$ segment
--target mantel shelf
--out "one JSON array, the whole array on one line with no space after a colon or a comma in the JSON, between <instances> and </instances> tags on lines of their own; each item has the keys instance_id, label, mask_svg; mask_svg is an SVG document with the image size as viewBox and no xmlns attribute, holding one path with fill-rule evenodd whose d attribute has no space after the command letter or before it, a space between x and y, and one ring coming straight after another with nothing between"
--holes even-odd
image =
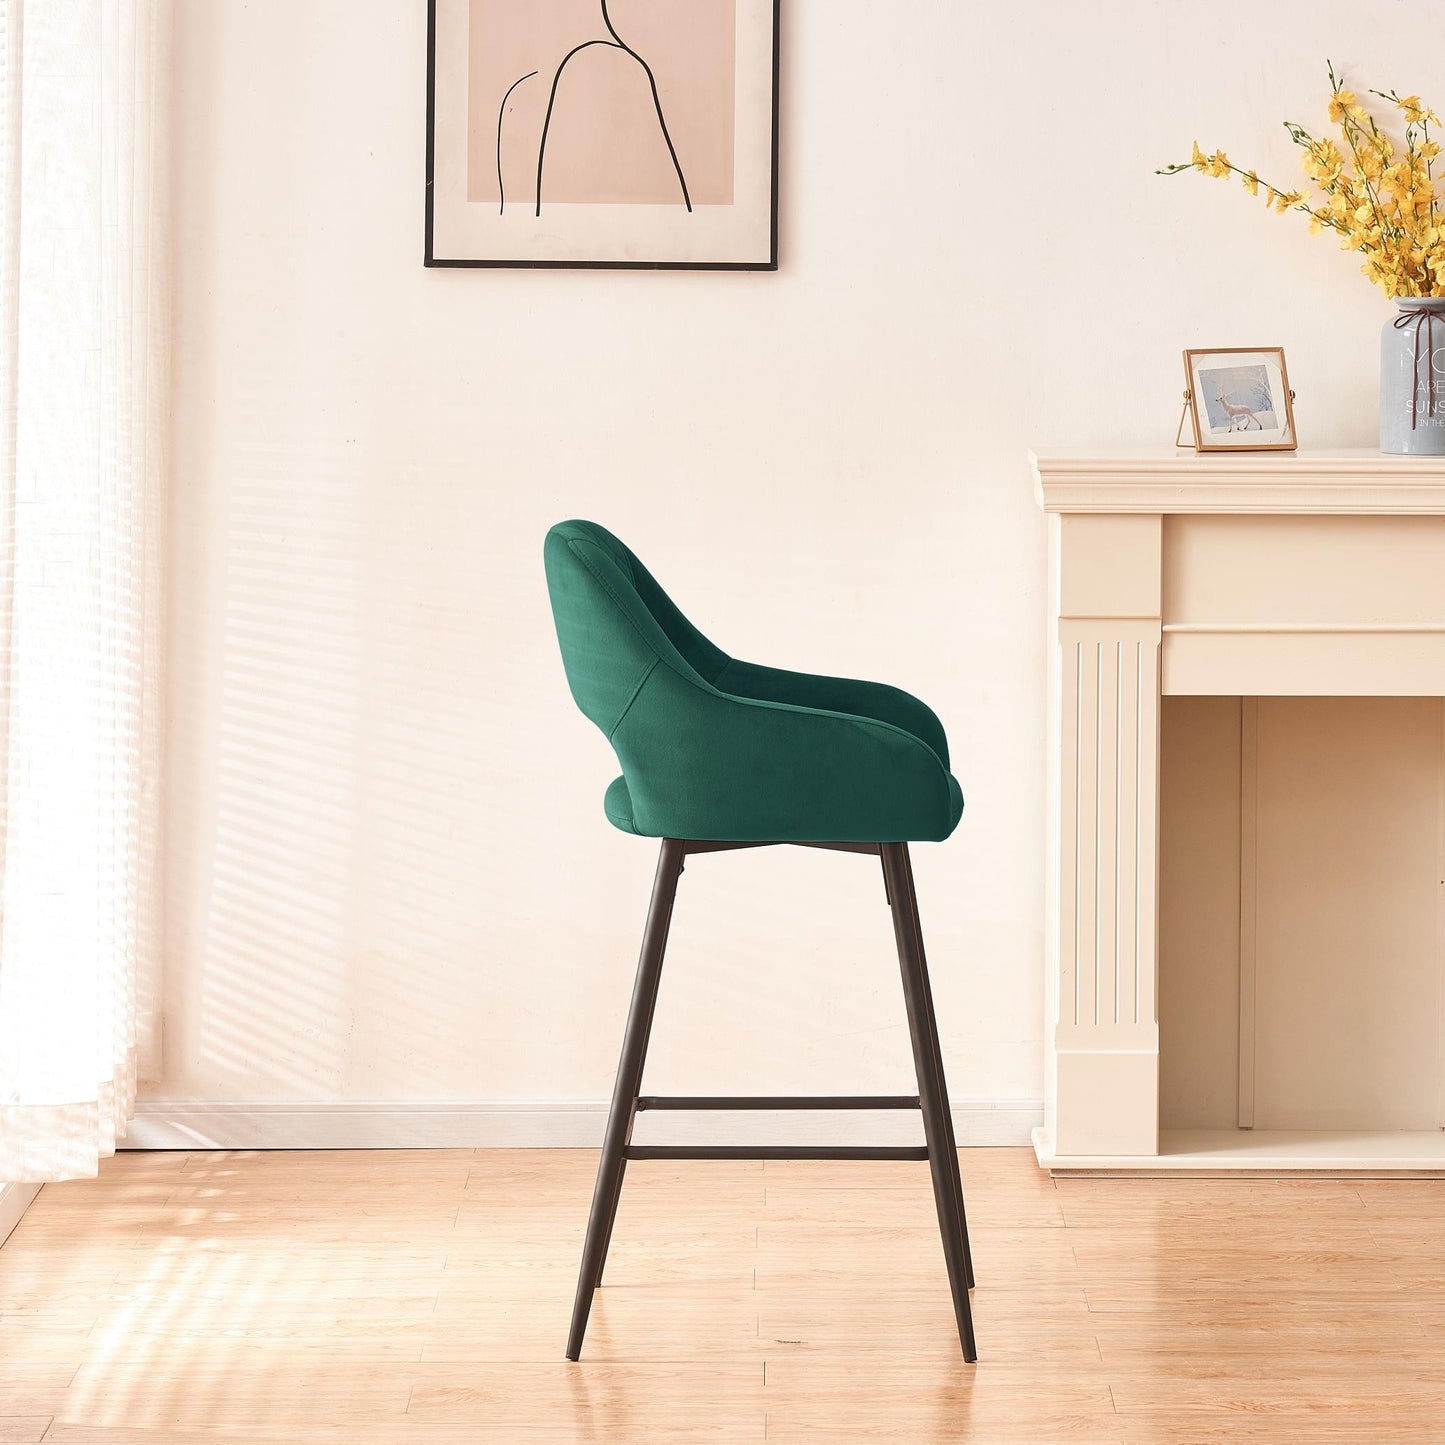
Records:
<instances>
[{"instance_id":1,"label":"mantel shelf","mask_svg":"<svg viewBox=\"0 0 1445 1445\"><path fill-rule=\"evenodd\" d=\"M1155 448L1144 450L1090 453L1043 450L1030 453L1037 498L1045 512L1075 514L1169 514L1196 513L1445 515L1445 458L1388 456L1371 449L1199 454L1187 449Z\"/></svg>"}]
</instances>

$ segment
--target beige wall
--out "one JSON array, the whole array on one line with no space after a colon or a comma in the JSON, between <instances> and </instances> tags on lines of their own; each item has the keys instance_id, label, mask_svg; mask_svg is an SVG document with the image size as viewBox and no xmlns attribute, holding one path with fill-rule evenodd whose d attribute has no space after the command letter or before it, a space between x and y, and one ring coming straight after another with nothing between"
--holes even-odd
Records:
<instances>
[{"instance_id":1,"label":"beige wall","mask_svg":"<svg viewBox=\"0 0 1445 1445\"><path fill-rule=\"evenodd\" d=\"M594 1102L607 1095L654 853L606 825L600 795L616 771L606 744L572 708L556 652L540 566L540 538L553 520L587 515L626 537L703 627L738 656L889 679L922 694L946 720L969 807L954 841L918 850L919 884L955 1101L1018 1103L1009 1126L1021 1141L1041 1090L1044 529L1027 482L1026 445L1157 444L1173 435L1183 345L1285 344L1306 445L1371 441L1381 303L1333 246L1215 182L1150 174L1199 139L1293 185L1294 158L1278 119L1321 115L1325 48L1360 82L1445 97L1445 67L1418 43L1435 11L1429 0L1391 5L1389 24L1343 0L1258 6L1245 37L1179 0L991 7L947 1L784 0L782 248L779 275L427 272L420 266L425 8L418 0L180 0L177 38L175 404L165 1072L152 1100ZM864 860L796 853L699 859L684 877L649 1081L662 1090L886 1090L904 1084L910 1065L881 885ZM543 1109L528 1126L539 1139L567 1134Z\"/></svg>"}]
</instances>

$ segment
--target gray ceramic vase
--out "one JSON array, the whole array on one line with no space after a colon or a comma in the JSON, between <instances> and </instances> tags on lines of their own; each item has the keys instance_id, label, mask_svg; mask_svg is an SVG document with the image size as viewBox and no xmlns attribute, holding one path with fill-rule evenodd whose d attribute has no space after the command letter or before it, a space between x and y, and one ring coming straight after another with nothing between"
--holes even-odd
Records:
<instances>
[{"instance_id":1,"label":"gray ceramic vase","mask_svg":"<svg viewBox=\"0 0 1445 1445\"><path fill-rule=\"evenodd\" d=\"M1387 319L1381 336L1380 449L1387 454L1445 456L1445 297L1439 298L1403 298L1396 301L1397 315Z\"/></svg>"}]
</instances>

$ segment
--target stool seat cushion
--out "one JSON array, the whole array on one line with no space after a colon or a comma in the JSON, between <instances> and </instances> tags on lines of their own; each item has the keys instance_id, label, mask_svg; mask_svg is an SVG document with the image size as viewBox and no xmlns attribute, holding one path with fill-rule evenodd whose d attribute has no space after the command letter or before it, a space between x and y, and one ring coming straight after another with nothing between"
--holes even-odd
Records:
<instances>
[{"instance_id":1,"label":"stool seat cushion","mask_svg":"<svg viewBox=\"0 0 1445 1445\"><path fill-rule=\"evenodd\" d=\"M569 686L579 707L608 737L624 773L607 788L603 810L615 827L644 836L723 841L830 842L902 842L942 840L954 831L963 810L962 789L950 772L947 739L937 716L915 696L884 684L785 671L733 659L697 631L625 545L596 523L570 520L550 529L543 549L548 586Z\"/></svg>"},{"instance_id":2,"label":"stool seat cushion","mask_svg":"<svg viewBox=\"0 0 1445 1445\"><path fill-rule=\"evenodd\" d=\"M625 776L618 776L607 788L604 797L604 811L607 818L613 825L622 831L643 836L652 836L637 826L633 813L631 797ZM963 810L963 799L961 787L956 778L949 774L948 779L952 822L950 830L957 825ZM844 838L790 840L793 841L881 841Z\"/></svg>"}]
</instances>

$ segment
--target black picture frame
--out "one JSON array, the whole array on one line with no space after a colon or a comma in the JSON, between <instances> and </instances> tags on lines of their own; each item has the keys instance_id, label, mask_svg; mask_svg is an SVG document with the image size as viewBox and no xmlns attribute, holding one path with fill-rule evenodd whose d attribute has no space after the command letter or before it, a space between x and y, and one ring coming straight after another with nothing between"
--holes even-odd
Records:
<instances>
[{"instance_id":1,"label":"black picture frame","mask_svg":"<svg viewBox=\"0 0 1445 1445\"><path fill-rule=\"evenodd\" d=\"M425 204L423 266L429 269L492 269L771 272L778 271L779 237L779 166L781 13L783 0L772 0L771 146L770 150L769 253L767 261L745 262L647 261L596 261L449 258L435 255L433 201L435 166L435 132L437 0L428 0L426 92Z\"/></svg>"}]
</instances>

